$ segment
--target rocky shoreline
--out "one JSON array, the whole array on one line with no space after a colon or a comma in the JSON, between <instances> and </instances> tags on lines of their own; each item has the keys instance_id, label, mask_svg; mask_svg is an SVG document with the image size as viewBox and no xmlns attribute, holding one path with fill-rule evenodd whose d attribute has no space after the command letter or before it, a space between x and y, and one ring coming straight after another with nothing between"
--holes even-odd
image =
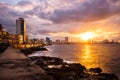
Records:
<instances>
[{"instance_id":1,"label":"rocky shoreline","mask_svg":"<svg viewBox=\"0 0 120 80\"><path fill-rule=\"evenodd\" d=\"M70 63L64 62L64 60L60 58L54 57L41 56L37 57L37 56L30 57L26 57L24 53L21 53L21 51L12 47L8 47L7 51L6 49L1 55L0 53L0 80L119 80L117 76L115 74L103 73L101 68L96 68L86 69L86 67L78 63Z\"/></svg>"},{"instance_id":2,"label":"rocky shoreline","mask_svg":"<svg viewBox=\"0 0 120 80\"><path fill-rule=\"evenodd\" d=\"M67 63L63 61L65 60L55 57L50 57L42 56L38 57L32 56L34 57L29 57L35 64L39 66L44 70L45 70L46 74L51 77L55 80L119 80L117 76L115 74L103 73L102 74L102 69L100 68L94 68L86 69L86 67L78 63Z\"/></svg>"},{"instance_id":3,"label":"rocky shoreline","mask_svg":"<svg viewBox=\"0 0 120 80\"><path fill-rule=\"evenodd\" d=\"M23 54L27 56L28 55L36 51L41 51L48 50L44 47L36 46L38 47L33 47L21 49L20 50Z\"/></svg>"}]
</instances>

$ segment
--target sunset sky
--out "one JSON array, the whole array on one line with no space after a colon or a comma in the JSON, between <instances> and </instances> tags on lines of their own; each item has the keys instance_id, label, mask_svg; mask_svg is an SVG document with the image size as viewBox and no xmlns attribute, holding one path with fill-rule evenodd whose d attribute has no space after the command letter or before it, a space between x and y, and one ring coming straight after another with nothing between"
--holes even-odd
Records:
<instances>
[{"instance_id":1,"label":"sunset sky","mask_svg":"<svg viewBox=\"0 0 120 80\"><path fill-rule=\"evenodd\" d=\"M11 33L15 33L15 21L16 19L21 17L25 18L27 25L27 33L30 38L44 38L47 36L51 37L53 39L57 39L61 38L61 39L67 36L69 37L71 41L77 41L81 40L81 37L84 33L89 32L93 34L94 35L93 39L96 40L110 39L110 40L114 39L115 40L120 41L120 0L0 0L0 23Z\"/></svg>"}]
</instances>

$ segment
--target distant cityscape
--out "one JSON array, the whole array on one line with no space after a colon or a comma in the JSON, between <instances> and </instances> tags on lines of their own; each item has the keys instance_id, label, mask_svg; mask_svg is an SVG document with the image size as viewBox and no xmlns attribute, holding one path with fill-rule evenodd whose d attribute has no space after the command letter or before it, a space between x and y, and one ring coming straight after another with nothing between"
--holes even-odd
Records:
<instances>
[{"instance_id":1,"label":"distant cityscape","mask_svg":"<svg viewBox=\"0 0 120 80\"><path fill-rule=\"evenodd\" d=\"M1 23L0 26L0 43L8 43L13 46L16 47L25 47L40 46L48 45L57 44L70 44L75 42L70 42L69 39L69 37L64 37L64 38L63 40L57 39L55 41L51 41L53 40L49 37L46 37L46 39L39 39L35 38L33 39L29 39L26 31L26 22L24 18L20 18L16 19L16 33L15 35L13 34L8 33L10 32L5 31ZM107 39L104 40L99 42L91 40L89 40L86 42L80 42L83 43L99 43L114 44L118 44L118 42L113 40L111 41L110 41Z\"/></svg>"},{"instance_id":2,"label":"distant cityscape","mask_svg":"<svg viewBox=\"0 0 120 80\"><path fill-rule=\"evenodd\" d=\"M2 25L1 23L0 26L0 43L8 43L12 45L13 46L17 46L21 47L25 45L23 44L27 44L25 46L29 47L32 46L37 46L40 45L38 46L42 45L41 46L45 45L49 45L54 44L52 43L57 44L68 44L69 42L69 38L67 37L66 36L64 41L63 39L62 41L57 39L55 42L54 42L49 38L51 37L46 37L46 39L39 39L33 38L35 39L29 39L26 31L26 22L24 18L20 18L16 19L16 34L15 35L13 34L8 33L10 32L5 31L3 26Z\"/></svg>"}]
</instances>

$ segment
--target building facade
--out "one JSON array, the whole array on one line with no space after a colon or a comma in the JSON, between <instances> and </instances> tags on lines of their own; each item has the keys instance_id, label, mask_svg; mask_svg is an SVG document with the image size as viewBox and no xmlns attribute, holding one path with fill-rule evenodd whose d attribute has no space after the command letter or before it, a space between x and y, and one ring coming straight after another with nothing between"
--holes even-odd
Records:
<instances>
[{"instance_id":1,"label":"building facade","mask_svg":"<svg viewBox=\"0 0 120 80\"><path fill-rule=\"evenodd\" d=\"M48 45L52 44L52 42L50 38L51 37L46 37L46 41Z\"/></svg>"},{"instance_id":2,"label":"building facade","mask_svg":"<svg viewBox=\"0 0 120 80\"><path fill-rule=\"evenodd\" d=\"M9 33L8 32L3 30L2 24L0 24L0 43L8 43L8 39Z\"/></svg>"},{"instance_id":3,"label":"building facade","mask_svg":"<svg viewBox=\"0 0 120 80\"><path fill-rule=\"evenodd\" d=\"M23 43L26 43L27 39L26 38L26 20L25 22L24 18L20 18L16 20L16 34L21 36L22 34L23 38Z\"/></svg>"},{"instance_id":4,"label":"building facade","mask_svg":"<svg viewBox=\"0 0 120 80\"><path fill-rule=\"evenodd\" d=\"M67 37L65 37L65 43L68 43L69 42L69 38Z\"/></svg>"}]
</instances>

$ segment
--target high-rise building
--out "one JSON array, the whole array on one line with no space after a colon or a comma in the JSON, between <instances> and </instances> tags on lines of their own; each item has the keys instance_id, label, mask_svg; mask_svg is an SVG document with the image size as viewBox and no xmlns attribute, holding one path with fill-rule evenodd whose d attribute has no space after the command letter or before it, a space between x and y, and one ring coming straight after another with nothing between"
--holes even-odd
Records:
<instances>
[{"instance_id":1,"label":"high-rise building","mask_svg":"<svg viewBox=\"0 0 120 80\"><path fill-rule=\"evenodd\" d=\"M65 43L68 43L69 42L69 38L67 37L65 37Z\"/></svg>"},{"instance_id":2,"label":"high-rise building","mask_svg":"<svg viewBox=\"0 0 120 80\"><path fill-rule=\"evenodd\" d=\"M46 41L49 46L52 42L53 41L49 38L51 37L46 37Z\"/></svg>"},{"instance_id":3,"label":"high-rise building","mask_svg":"<svg viewBox=\"0 0 120 80\"><path fill-rule=\"evenodd\" d=\"M48 37L46 37L46 42L50 43L50 38Z\"/></svg>"},{"instance_id":4,"label":"high-rise building","mask_svg":"<svg viewBox=\"0 0 120 80\"><path fill-rule=\"evenodd\" d=\"M55 42L55 44L61 44L61 42L58 38Z\"/></svg>"},{"instance_id":5,"label":"high-rise building","mask_svg":"<svg viewBox=\"0 0 120 80\"><path fill-rule=\"evenodd\" d=\"M26 20L25 22L24 18L20 18L16 20L16 31L17 35L22 35L23 37L23 43L26 43Z\"/></svg>"}]
</instances>

